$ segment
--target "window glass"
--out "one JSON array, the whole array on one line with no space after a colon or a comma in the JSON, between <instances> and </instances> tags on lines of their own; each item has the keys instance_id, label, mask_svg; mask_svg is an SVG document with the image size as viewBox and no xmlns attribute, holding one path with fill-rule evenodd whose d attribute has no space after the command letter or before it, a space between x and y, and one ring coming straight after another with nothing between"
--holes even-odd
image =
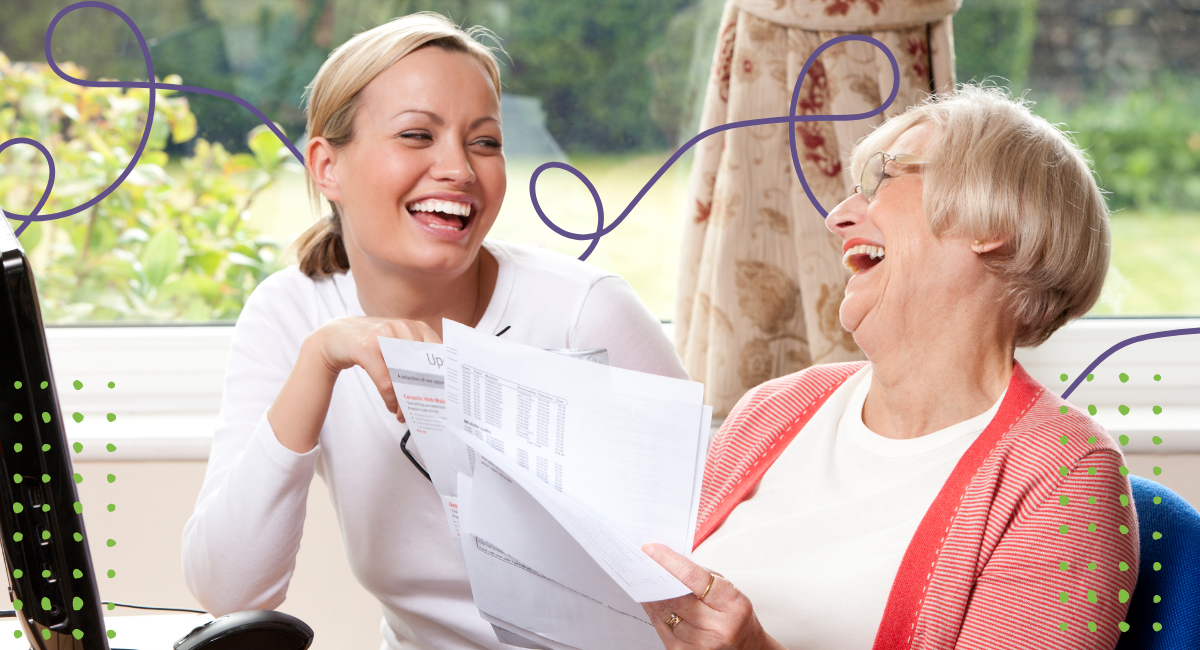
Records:
<instances>
[{"instance_id":1,"label":"window glass","mask_svg":"<svg viewBox=\"0 0 1200 650\"><path fill-rule=\"evenodd\" d=\"M158 78L231 92L253 103L299 141L304 130L302 92L332 48L359 31L417 10L436 10L465 25L481 24L493 30L504 46L504 102L510 190L493 236L540 245L578 257L587 245L556 236L537 219L528 196L529 178L537 164L550 160L570 161L596 182L611 222L668 155L695 119L722 3L711 0L666 0L651 3L464 0L112 0L136 22L148 41ZM109 199L77 216L31 226L22 238L35 264L48 322L233 320L253 286L287 262L286 245L314 221L300 168L278 154L279 143L248 111L226 100L200 95L160 94L150 143L136 171ZM0 100L0 136L32 135L49 146L57 164L57 184L43 214L70 208L92 197L120 172L140 138L148 102L148 92L79 88L57 78L44 64L42 45L46 25L69 0L21 0L0 6L0 45L5 91ZM627 276L656 315L670 317L677 260L677 235L687 169L686 160L645 198L626 224L605 240L589 261ZM147 76L135 37L118 17L98 9L83 9L63 19L53 36L54 57L78 77L131 80ZM14 147L0 155L0 204L15 214L29 211L46 181L46 163L29 147ZM539 201L560 227L585 232L595 228L595 209L585 189L565 172L551 171L542 178Z\"/></svg>"},{"instance_id":2,"label":"window glass","mask_svg":"<svg viewBox=\"0 0 1200 650\"><path fill-rule=\"evenodd\" d=\"M357 32L413 11L435 10L464 25L482 24L495 32L504 48L504 106L509 192L492 236L580 255L588 243L563 239L540 222L529 198L529 178L538 164L550 160L570 161L595 183L610 224L678 145L695 133L722 0L662 0L657 2L524 0L111 0L134 20L147 38L158 78L235 93L259 107L298 142L303 136L302 92L330 51ZM959 80L991 78L1036 100L1035 111L1070 128L1092 158L1113 211L1113 262L1108 288L1094 315L1200 315L1200 236L1200 132L1188 112L1200 99L1200 84L1190 81L1200 57L1189 38L1200 26L1194 13L1102 8L1073 0L971 0L954 19ZM79 215L33 226L21 236L35 264L47 322L188 322L233 320L255 284L288 262L287 245L314 220L301 171L249 111L221 98L160 92L150 142L138 168L111 197ZM142 135L148 92L80 88L55 77L44 64L44 29L69 0L16 0L0 4L0 139L34 136L53 151L58 178L44 213L70 208L92 198L119 174ZM588 261L626 277L657 316L672 318L689 156L672 168L617 230L604 238ZM57 60L79 77L131 80L147 75L137 42L120 18L98 9L82 9L61 21L51 44ZM564 171L550 170L539 180L539 202L559 227L579 233L595 229L596 209L585 187ZM0 152L0 207L23 214L36 203L46 180L46 165L29 146Z\"/></svg>"},{"instance_id":3,"label":"window glass","mask_svg":"<svg viewBox=\"0 0 1200 650\"><path fill-rule=\"evenodd\" d=\"M1182 6L1125 6L1069 0L971 0L954 18L958 79L990 79L1020 91L1036 103L1033 110L1053 122L1064 124L1092 161L1112 213L1111 267L1103 296L1091 315L1200 315L1200 204L1200 125L1195 121L1194 107L1200 104L1200 48L1196 47L1200 15Z\"/></svg>"}]
</instances>

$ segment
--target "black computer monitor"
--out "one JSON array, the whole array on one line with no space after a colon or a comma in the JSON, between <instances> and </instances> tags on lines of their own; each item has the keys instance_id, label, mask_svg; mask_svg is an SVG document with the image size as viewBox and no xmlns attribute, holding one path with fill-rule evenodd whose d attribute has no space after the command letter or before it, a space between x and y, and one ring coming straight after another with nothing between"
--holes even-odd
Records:
<instances>
[{"instance_id":1,"label":"black computer monitor","mask_svg":"<svg viewBox=\"0 0 1200 650\"><path fill-rule=\"evenodd\" d=\"M71 459L56 392L32 269L7 219L0 216L0 264L3 276L0 288L0 463L4 472L0 479L0 543L8 569L9 593L30 646L39 650L109 650Z\"/></svg>"}]
</instances>

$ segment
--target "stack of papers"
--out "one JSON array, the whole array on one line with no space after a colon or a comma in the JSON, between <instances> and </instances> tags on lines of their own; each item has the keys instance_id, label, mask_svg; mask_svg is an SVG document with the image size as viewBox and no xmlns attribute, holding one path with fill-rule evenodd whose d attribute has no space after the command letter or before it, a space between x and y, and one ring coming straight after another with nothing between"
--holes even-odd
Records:
<instances>
[{"instance_id":1,"label":"stack of papers","mask_svg":"<svg viewBox=\"0 0 1200 650\"><path fill-rule=\"evenodd\" d=\"M644 543L661 543L686 556L692 547L712 409L703 406L701 384L590 363L488 336L453 321L443 322L444 346L379 338L400 404L421 460L445 506L450 532L462 553L477 606L503 643L532 648L595 650L663 647L639 603L681 596L690 591L639 549Z\"/></svg>"}]
</instances>

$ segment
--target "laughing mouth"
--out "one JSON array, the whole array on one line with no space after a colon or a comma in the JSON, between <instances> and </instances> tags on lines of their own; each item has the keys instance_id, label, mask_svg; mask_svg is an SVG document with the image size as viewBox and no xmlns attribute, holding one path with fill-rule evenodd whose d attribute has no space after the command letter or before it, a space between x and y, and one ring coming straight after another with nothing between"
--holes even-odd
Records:
<instances>
[{"instance_id":1,"label":"laughing mouth","mask_svg":"<svg viewBox=\"0 0 1200 650\"><path fill-rule=\"evenodd\" d=\"M885 248L881 246L865 245L857 245L845 251L843 258L843 264L854 274L866 271L878 264L885 258Z\"/></svg>"},{"instance_id":2,"label":"laughing mouth","mask_svg":"<svg viewBox=\"0 0 1200 650\"><path fill-rule=\"evenodd\" d=\"M470 203L436 199L427 199L408 204L406 208L410 214L424 225L435 229L451 231L460 231L465 229L472 215L473 210Z\"/></svg>"}]
</instances>

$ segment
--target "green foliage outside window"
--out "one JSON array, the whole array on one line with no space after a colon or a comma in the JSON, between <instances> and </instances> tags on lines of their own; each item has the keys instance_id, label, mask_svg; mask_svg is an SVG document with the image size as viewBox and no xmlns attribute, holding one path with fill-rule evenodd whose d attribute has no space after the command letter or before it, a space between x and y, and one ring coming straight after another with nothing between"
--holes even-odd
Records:
<instances>
[{"instance_id":1,"label":"green foliage outside window","mask_svg":"<svg viewBox=\"0 0 1200 650\"><path fill-rule=\"evenodd\" d=\"M953 18L953 25L957 78L961 82L974 80L980 82L991 77L1001 77L992 80L1018 92L1025 88L1037 30L1038 0L967 0Z\"/></svg>"},{"instance_id":2,"label":"green foliage outside window","mask_svg":"<svg viewBox=\"0 0 1200 650\"><path fill-rule=\"evenodd\" d=\"M1051 121L1064 123L1093 162L1100 184L1108 193L1108 201L1110 209L1164 210L1195 211L1200 204L1200 124L1196 120L1196 107L1200 105L1200 83L1173 79L1164 76L1154 86L1113 97L1097 96L1075 106L1066 106L1054 100L1045 101L1034 110Z\"/></svg>"},{"instance_id":3,"label":"green foliage outside window","mask_svg":"<svg viewBox=\"0 0 1200 650\"><path fill-rule=\"evenodd\" d=\"M1170 73L1160 72L1138 87L1118 90L1103 82L1103 75L1097 75L1095 86L1069 104L1061 100L1056 88L1035 88L1028 96L1038 101L1032 110L1055 123L1063 124L1092 160L1101 186L1106 192L1110 209L1123 209L1194 212L1200 204L1200 128L1195 121L1195 107L1200 105L1200 83L1173 77ZM957 76L959 81L988 81L1009 87L1016 95L1024 92L1029 82L1028 73L1037 30L1038 0L968 0L953 18Z\"/></svg>"},{"instance_id":4,"label":"green foliage outside window","mask_svg":"<svg viewBox=\"0 0 1200 650\"><path fill-rule=\"evenodd\" d=\"M686 68L670 58L692 56L692 41L676 17L694 21L694 6L713 0L244 0L109 0L133 18L146 37L158 77L176 73L192 84L240 95L293 133L303 131L302 93L332 49L355 35L397 17L420 11L436 11L465 26L483 25L496 33L508 55L502 55L504 92L539 97L547 113L547 127L568 152L657 151L674 143L682 120L670 95L685 84ZM98 9L83 9L71 14L56 27L53 42L57 60L75 60L101 75L128 80L146 77L145 66L131 31L115 16ZM42 61L42 35L53 15L73 0L3 0L0 4L0 42L14 60ZM189 97L199 121L199 135L235 151L243 151L243 135L256 123L253 115L224 99L200 95ZM706 66L711 60L711 49L701 55ZM656 119L647 119L655 102ZM671 52L660 49L671 40ZM172 146L171 152L191 149Z\"/></svg>"},{"instance_id":5,"label":"green foliage outside window","mask_svg":"<svg viewBox=\"0 0 1200 650\"><path fill-rule=\"evenodd\" d=\"M252 131L247 143L251 153L230 154L220 145L196 139L192 155L169 167L164 148L170 140L186 143L195 137L196 121L185 98L159 90L150 141L134 172L105 200L78 215L30 225L20 238L34 266L45 319L54 322L89 321L201 321L236 318L251 290L279 266L280 248L246 226L247 209L253 197L289 166L290 153L265 126ZM140 140L147 115L149 92L143 89L98 89L78 87L57 77L45 64L12 63L0 52L0 141L25 135L46 145L55 160L56 182L43 215L82 205L107 187L123 171ZM45 185L49 169L39 153L29 146L13 146L0 155L0 203L8 212L24 214L35 205ZM61 65L68 74L85 79L87 72L70 64Z\"/></svg>"}]
</instances>

